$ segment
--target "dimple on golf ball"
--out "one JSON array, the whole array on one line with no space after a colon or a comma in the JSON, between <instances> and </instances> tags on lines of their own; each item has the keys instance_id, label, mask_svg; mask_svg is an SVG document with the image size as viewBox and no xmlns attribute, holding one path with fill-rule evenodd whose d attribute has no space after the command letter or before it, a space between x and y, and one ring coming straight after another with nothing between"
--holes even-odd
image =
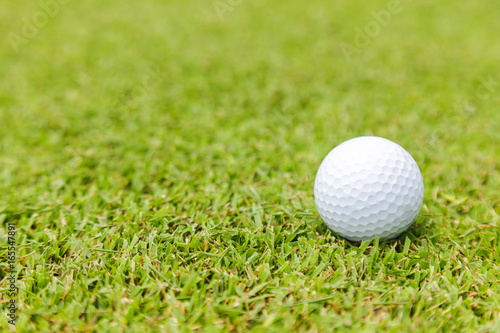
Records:
<instances>
[{"instance_id":1,"label":"dimple on golf ball","mask_svg":"<svg viewBox=\"0 0 500 333\"><path fill-rule=\"evenodd\" d=\"M382 240L392 239L398 236L410 227L418 215L422 205L424 193L424 187L422 175L416 162L408 152L396 143L383 138L366 136L349 140L335 147L324 159L317 173L314 188L315 201L320 215L330 229L347 239L353 241L371 240L377 237Z\"/></svg>"}]
</instances>

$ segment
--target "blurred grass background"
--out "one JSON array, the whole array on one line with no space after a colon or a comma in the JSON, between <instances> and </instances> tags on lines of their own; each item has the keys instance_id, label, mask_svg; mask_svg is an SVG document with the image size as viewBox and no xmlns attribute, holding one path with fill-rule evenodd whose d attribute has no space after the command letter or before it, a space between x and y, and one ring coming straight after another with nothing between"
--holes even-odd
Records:
<instances>
[{"instance_id":1,"label":"blurred grass background","mask_svg":"<svg viewBox=\"0 0 500 333\"><path fill-rule=\"evenodd\" d=\"M26 24L46 11L40 2L23 1L6 3L0 14L0 30L5 38L0 43L0 221L17 223L20 264L18 331L138 331L155 327L177 331L233 331L281 329L315 331L332 329L437 331L457 330L494 331L499 328L498 242L500 129L498 44L494 32L500 28L499 3L467 1L400 1L400 12L358 53L347 60L339 44L355 44L356 31L374 20L372 12L387 9L390 2L378 0L331 3L324 1L156 1L93 1L52 3L58 10L28 38L23 34ZM422 169L427 192L421 216L412 230L398 240L381 244L349 244L327 230L315 210L312 187L315 173L323 157L338 143L359 135L379 135L398 142L412 154ZM231 9L221 15L220 3ZM13 48L13 37L24 41ZM2 226L1 237L7 241L6 229Z\"/></svg>"}]
</instances>

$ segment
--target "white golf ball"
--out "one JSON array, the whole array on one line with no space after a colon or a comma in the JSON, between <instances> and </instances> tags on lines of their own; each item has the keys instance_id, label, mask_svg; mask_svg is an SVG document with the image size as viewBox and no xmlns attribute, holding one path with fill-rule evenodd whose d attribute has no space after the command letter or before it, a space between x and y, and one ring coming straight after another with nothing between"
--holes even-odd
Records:
<instances>
[{"instance_id":1,"label":"white golf ball","mask_svg":"<svg viewBox=\"0 0 500 333\"><path fill-rule=\"evenodd\" d=\"M322 218L330 229L347 239L353 241L371 240L377 237L382 240L392 239L398 236L410 227L418 215L422 205L424 193L424 187L422 175L416 162L408 152L397 144L384 138L367 136L355 138L347 141L334 148L326 157L319 168L315 181L314 192L316 205Z\"/></svg>"}]
</instances>

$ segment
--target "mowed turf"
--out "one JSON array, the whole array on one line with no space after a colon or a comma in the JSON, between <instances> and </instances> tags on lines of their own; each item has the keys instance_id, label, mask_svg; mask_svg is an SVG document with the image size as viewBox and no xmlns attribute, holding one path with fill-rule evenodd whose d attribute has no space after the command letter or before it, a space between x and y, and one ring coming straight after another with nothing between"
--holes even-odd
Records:
<instances>
[{"instance_id":1,"label":"mowed turf","mask_svg":"<svg viewBox=\"0 0 500 333\"><path fill-rule=\"evenodd\" d=\"M500 332L499 216L500 212L500 74L498 32L500 3L472 1L403 1L380 23L374 18L395 4L384 0L339 2L313 1L167 1L151 0L134 2L89 0L60 3L43 25L43 8L38 2L18 1L4 4L0 16L0 113L0 230L2 265L1 327L7 327L7 222L17 224L18 314L16 331L119 332L171 331L246 332L332 331ZM424 174L425 202L414 227L394 241L349 243L327 229L314 207L313 184L316 171L327 152L341 142L360 135L380 135L403 145L413 156ZM26 28L38 14L38 28Z\"/></svg>"}]
</instances>

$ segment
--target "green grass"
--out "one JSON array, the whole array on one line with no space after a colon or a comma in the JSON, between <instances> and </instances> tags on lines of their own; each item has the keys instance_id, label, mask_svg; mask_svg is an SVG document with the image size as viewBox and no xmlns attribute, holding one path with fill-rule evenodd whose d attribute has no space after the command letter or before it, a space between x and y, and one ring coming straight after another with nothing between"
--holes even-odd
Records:
<instances>
[{"instance_id":1,"label":"green grass","mask_svg":"<svg viewBox=\"0 0 500 333\"><path fill-rule=\"evenodd\" d=\"M402 1L402 10L363 48L348 61L338 45L355 43L356 29L372 21L371 12L387 8L389 1L243 1L220 18L211 1L69 1L15 52L9 40L9 32L21 35L24 21L42 10L37 2L20 1L5 3L0 14L0 30L5 37L0 43L0 203L3 313L9 299L6 295L7 222L16 223L19 290L17 332L72 332L218 331L255 332L323 331L392 332L500 332L500 192L500 84L499 45L494 32L500 28L499 3L472 1ZM351 244L327 229L315 209L313 194L314 175L323 157L338 143L359 135L378 135L400 143L414 156L422 171L426 188L423 210L414 227L395 241ZM0 315L1 327L8 327L6 315ZM484 90L484 80L499 82Z\"/></svg>"}]
</instances>

